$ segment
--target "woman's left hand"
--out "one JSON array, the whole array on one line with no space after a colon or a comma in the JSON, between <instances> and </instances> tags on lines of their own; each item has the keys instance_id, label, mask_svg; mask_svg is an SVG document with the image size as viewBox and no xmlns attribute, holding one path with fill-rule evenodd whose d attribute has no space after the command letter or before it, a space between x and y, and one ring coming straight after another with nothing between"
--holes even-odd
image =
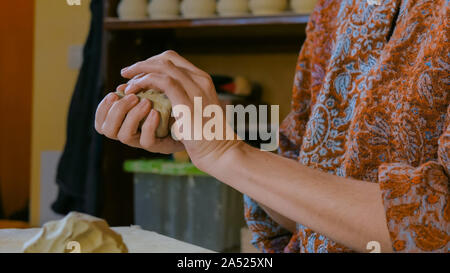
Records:
<instances>
[{"instance_id":1,"label":"woman's left hand","mask_svg":"<svg viewBox=\"0 0 450 273\"><path fill-rule=\"evenodd\" d=\"M230 133L231 129L226 122L224 113L221 118L223 128L215 128L223 137L218 139L206 140L203 131L203 126L199 126L194 124L195 117L201 116L203 125L208 120L203 117L205 107L210 106L215 106L220 107L220 105L214 85L209 74L201 70L173 51L167 51L163 53L123 69L121 73L124 78L131 79L128 83L118 88L124 90L126 94L136 93L142 90L155 89L163 91L168 97L172 104L173 109L178 106L184 105L190 110L191 118L191 138L187 139L181 139L191 159L195 165L204 170L213 162L218 159L225 153L231 149L240 146L240 142L232 131L233 140L226 140L226 132ZM202 98L202 102L201 113L197 107L194 110L194 99ZM201 135L201 139L193 138L194 134L197 136ZM178 120L183 117L177 116L174 118Z\"/></svg>"}]
</instances>

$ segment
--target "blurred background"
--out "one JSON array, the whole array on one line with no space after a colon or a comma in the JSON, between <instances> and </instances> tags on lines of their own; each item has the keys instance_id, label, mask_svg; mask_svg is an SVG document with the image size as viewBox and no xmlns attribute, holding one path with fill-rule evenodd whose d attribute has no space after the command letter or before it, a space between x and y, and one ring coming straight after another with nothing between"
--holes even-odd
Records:
<instances>
[{"instance_id":1,"label":"blurred background","mask_svg":"<svg viewBox=\"0 0 450 273\"><path fill-rule=\"evenodd\" d=\"M2 2L0 15L0 228L40 226L48 221L60 218L70 211L76 210L105 218L111 226L135 225L218 251L253 251L248 232L244 227L241 194L202 173L191 164L186 154L160 155L130 148L97 135L93 129L93 115L96 106L102 97L124 81L120 76L121 68L169 49L175 50L200 68L211 74L223 104L280 105L280 121L289 113L292 87L298 53L305 38L305 27L316 0L163 0L91 0L18 0ZM259 145L258 139L249 144Z\"/></svg>"}]
</instances>

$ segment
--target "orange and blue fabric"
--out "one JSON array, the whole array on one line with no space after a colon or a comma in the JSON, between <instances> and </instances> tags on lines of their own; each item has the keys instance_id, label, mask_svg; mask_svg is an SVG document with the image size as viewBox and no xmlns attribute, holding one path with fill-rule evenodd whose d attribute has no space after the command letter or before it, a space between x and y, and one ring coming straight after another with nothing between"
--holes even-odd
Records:
<instances>
[{"instance_id":1,"label":"orange and blue fabric","mask_svg":"<svg viewBox=\"0 0 450 273\"><path fill-rule=\"evenodd\" d=\"M299 56L293 91L292 110L280 127L280 154L297 161L301 164L340 176L378 183L381 189L392 245L395 252L450 252L450 214L449 191L450 159L450 55L449 0L381 0L380 6L371 4L366 0L319 0L307 26L307 37ZM245 216L249 227L253 234L253 244L264 252L299 252L303 253L332 252L346 252L351 250L315 232L302 224L298 224L296 233L292 234L277 224L249 197L245 196Z\"/></svg>"}]
</instances>

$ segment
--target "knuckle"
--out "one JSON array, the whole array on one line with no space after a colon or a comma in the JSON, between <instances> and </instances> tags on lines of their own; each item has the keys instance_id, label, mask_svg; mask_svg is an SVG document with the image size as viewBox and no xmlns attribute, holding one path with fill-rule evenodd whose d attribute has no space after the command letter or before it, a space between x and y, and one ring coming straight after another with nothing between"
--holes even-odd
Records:
<instances>
[{"instance_id":1,"label":"knuckle","mask_svg":"<svg viewBox=\"0 0 450 273\"><path fill-rule=\"evenodd\" d=\"M153 141L143 138L141 138L140 141L140 146L145 149L150 149L152 148L152 144L151 142Z\"/></svg>"},{"instance_id":2,"label":"knuckle","mask_svg":"<svg viewBox=\"0 0 450 273\"><path fill-rule=\"evenodd\" d=\"M196 73L197 77L202 78L202 79L212 81L212 78L210 74L202 70L198 69L197 68Z\"/></svg>"},{"instance_id":3,"label":"knuckle","mask_svg":"<svg viewBox=\"0 0 450 273\"><path fill-rule=\"evenodd\" d=\"M204 73L203 76L204 80L209 84L213 84L213 81L211 75L207 73Z\"/></svg>"},{"instance_id":4,"label":"knuckle","mask_svg":"<svg viewBox=\"0 0 450 273\"><path fill-rule=\"evenodd\" d=\"M115 139L116 137L113 131L108 129L104 129L104 135L109 138L111 139Z\"/></svg>"},{"instance_id":5,"label":"knuckle","mask_svg":"<svg viewBox=\"0 0 450 273\"><path fill-rule=\"evenodd\" d=\"M206 89L210 89L215 86L214 85L214 84L210 75L208 75L200 77L199 82L201 86L202 87Z\"/></svg>"},{"instance_id":6,"label":"knuckle","mask_svg":"<svg viewBox=\"0 0 450 273\"><path fill-rule=\"evenodd\" d=\"M206 79L207 81L208 79L208 82L212 84L213 82L211 75L205 72L204 75Z\"/></svg>"},{"instance_id":7,"label":"knuckle","mask_svg":"<svg viewBox=\"0 0 450 273\"><path fill-rule=\"evenodd\" d=\"M173 50L167 50L163 52L162 55L163 56L172 57L177 55L177 53Z\"/></svg>"},{"instance_id":8,"label":"knuckle","mask_svg":"<svg viewBox=\"0 0 450 273\"><path fill-rule=\"evenodd\" d=\"M127 144L131 142L132 138L132 136L130 134L126 133L119 133L118 138L119 141L125 144Z\"/></svg>"},{"instance_id":9,"label":"knuckle","mask_svg":"<svg viewBox=\"0 0 450 273\"><path fill-rule=\"evenodd\" d=\"M166 59L160 59L156 62L161 66L166 67L170 66L170 61Z\"/></svg>"}]
</instances>

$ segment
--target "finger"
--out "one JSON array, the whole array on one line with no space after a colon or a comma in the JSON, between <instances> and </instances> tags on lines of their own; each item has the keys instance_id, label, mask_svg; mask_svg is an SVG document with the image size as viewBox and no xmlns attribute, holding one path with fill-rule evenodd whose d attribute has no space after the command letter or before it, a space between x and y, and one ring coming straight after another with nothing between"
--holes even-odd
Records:
<instances>
[{"instance_id":1,"label":"finger","mask_svg":"<svg viewBox=\"0 0 450 273\"><path fill-rule=\"evenodd\" d=\"M138 130L140 122L145 119L145 118L149 113L151 109L151 105L150 101L146 99L142 99L140 103L139 103L127 114L125 119L119 131L117 136L119 141L130 146L136 147L140 147L139 142L140 134Z\"/></svg>"},{"instance_id":2,"label":"finger","mask_svg":"<svg viewBox=\"0 0 450 273\"><path fill-rule=\"evenodd\" d=\"M177 68L180 69L185 74L189 76L193 82L197 84L197 86L201 87L206 90L214 86L211 78L209 75L203 76L199 76L201 75L194 74L183 68ZM139 90L137 90L125 91L128 84L122 84L117 87L117 91L121 92L126 93L126 94L139 92ZM130 80L133 80L138 79L146 75L146 73L142 73L135 76ZM160 72L164 70L162 68L161 70L157 70L157 72ZM147 73L150 73L150 69L149 69Z\"/></svg>"},{"instance_id":3,"label":"finger","mask_svg":"<svg viewBox=\"0 0 450 273\"><path fill-rule=\"evenodd\" d=\"M173 140L170 136L163 138L156 138L156 130L158 127L160 119L159 113L155 110L152 110L145 121L142 127L140 139L140 146L148 151L166 154L184 150L184 145L180 142Z\"/></svg>"},{"instance_id":4,"label":"finger","mask_svg":"<svg viewBox=\"0 0 450 273\"><path fill-rule=\"evenodd\" d=\"M130 78L139 73L146 70L144 68L146 64L157 64L166 61L173 63L178 69L182 71L186 74L190 76L193 82L204 89L209 89L214 87L211 77L209 74L198 68L187 60L174 51L168 49L168 51L150 58L145 61L139 62L134 65L124 68L121 73L125 78ZM148 74L152 71L147 71ZM160 70L155 72L161 72ZM164 72L166 70L161 70Z\"/></svg>"},{"instance_id":5,"label":"finger","mask_svg":"<svg viewBox=\"0 0 450 273\"><path fill-rule=\"evenodd\" d=\"M168 50L158 55L151 58L149 59L159 59L157 58L166 59L172 61L176 66L181 67L190 71L196 74L203 75L206 73L202 70L198 68L193 64L173 50Z\"/></svg>"},{"instance_id":6,"label":"finger","mask_svg":"<svg viewBox=\"0 0 450 273\"><path fill-rule=\"evenodd\" d=\"M167 95L173 106L178 105L192 105L191 101L186 92L179 83L179 82L174 79L168 75L164 74L150 73L141 78L129 82L129 86L130 90L153 89L161 90L163 92Z\"/></svg>"},{"instance_id":7,"label":"finger","mask_svg":"<svg viewBox=\"0 0 450 273\"><path fill-rule=\"evenodd\" d=\"M131 79L138 79L146 75L146 73L141 73L139 74L138 74Z\"/></svg>"},{"instance_id":8,"label":"finger","mask_svg":"<svg viewBox=\"0 0 450 273\"><path fill-rule=\"evenodd\" d=\"M174 65L178 67L183 68L193 73L198 75L203 76L207 75L207 73L198 68L190 62L184 58L174 51L169 50L157 55L152 57L140 63L150 63L157 62L160 60L167 60L171 61ZM142 73L131 68L134 66L124 68L121 72L122 76L126 78L131 78L135 75L140 73Z\"/></svg>"},{"instance_id":9,"label":"finger","mask_svg":"<svg viewBox=\"0 0 450 273\"><path fill-rule=\"evenodd\" d=\"M116 90L117 91L125 93L126 88L128 85L128 83L124 83L126 84L122 84L117 87ZM145 73L141 73L141 74L135 76L133 79L137 79L141 77L145 76Z\"/></svg>"},{"instance_id":10,"label":"finger","mask_svg":"<svg viewBox=\"0 0 450 273\"><path fill-rule=\"evenodd\" d=\"M119 85L116 89L116 91L123 92L124 92L127 86L127 84L123 84Z\"/></svg>"},{"instance_id":11,"label":"finger","mask_svg":"<svg viewBox=\"0 0 450 273\"><path fill-rule=\"evenodd\" d=\"M95 121L95 128L98 133L103 134L102 130L102 126L110 109L112 106L119 98L116 94L112 93L109 93L101 102L98 107L96 112Z\"/></svg>"},{"instance_id":12,"label":"finger","mask_svg":"<svg viewBox=\"0 0 450 273\"><path fill-rule=\"evenodd\" d=\"M133 95L128 95L113 104L108 113L105 121L102 126L102 133L109 138L113 139L117 139L117 135L120 128L127 114L138 102L137 96Z\"/></svg>"},{"instance_id":13,"label":"finger","mask_svg":"<svg viewBox=\"0 0 450 273\"><path fill-rule=\"evenodd\" d=\"M157 111L153 109L148 116L144 122L142 126L141 132L140 145L145 149L150 150L154 149L154 147L156 143L156 131L159 124L159 115Z\"/></svg>"},{"instance_id":14,"label":"finger","mask_svg":"<svg viewBox=\"0 0 450 273\"><path fill-rule=\"evenodd\" d=\"M197 96L201 96L202 89L200 87L193 79L184 69L181 69L173 64L170 60L159 60L161 61L151 63L143 62L134 65L131 69L139 71L143 71L146 73L162 73L167 74L176 79L182 85L185 90L189 90L189 95L192 97ZM133 87L129 82L127 87L125 90L125 94L135 93L140 91ZM131 80L132 81L138 80L142 78L142 77L136 77Z\"/></svg>"}]
</instances>

